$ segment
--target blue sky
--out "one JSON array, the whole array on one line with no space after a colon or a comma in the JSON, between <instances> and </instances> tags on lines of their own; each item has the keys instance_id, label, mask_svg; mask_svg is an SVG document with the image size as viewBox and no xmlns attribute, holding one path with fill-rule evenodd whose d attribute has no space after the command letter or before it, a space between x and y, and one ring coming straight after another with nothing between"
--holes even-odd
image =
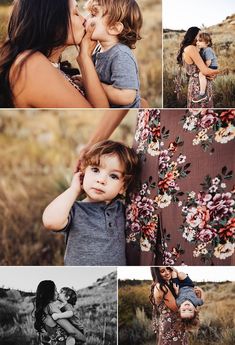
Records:
<instances>
[{"instance_id":1,"label":"blue sky","mask_svg":"<svg viewBox=\"0 0 235 345\"><path fill-rule=\"evenodd\" d=\"M217 24L223 21L227 16L235 13L235 0L162 0L163 6L163 28L178 29L182 29L186 30L192 26L196 26L201 27L203 23L206 27Z\"/></svg>"}]
</instances>

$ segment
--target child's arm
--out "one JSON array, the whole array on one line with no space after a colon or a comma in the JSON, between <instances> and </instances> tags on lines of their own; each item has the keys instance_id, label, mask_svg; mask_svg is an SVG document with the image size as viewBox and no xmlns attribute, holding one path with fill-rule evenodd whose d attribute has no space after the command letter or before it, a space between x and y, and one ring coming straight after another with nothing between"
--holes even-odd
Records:
<instances>
[{"instance_id":1,"label":"child's arm","mask_svg":"<svg viewBox=\"0 0 235 345\"><path fill-rule=\"evenodd\" d=\"M211 62L211 60L206 60L205 62L208 67L210 66Z\"/></svg>"},{"instance_id":2,"label":"child's arm","mask_svg":"<svg viewBox=\"0 0 235 345\"><path fill-rule=\"evenodd\" d=\"M55 230L55 231L63 229L67 225L69 213L72 206L78 196L81 192L81 172L79 172L74 174L71 184L69 188L50 203L44 211L43 216L43 223L45 227L49 230Z\"/></svg>"},{"instance_id":3,"label":"child's arm","mask_svg":"<svg viewBox=\"0 0 235 345\"><path fill-rule=\"evenodd\" d=\"M109 101L111 104L120 105L127 105L133 103L136 97L137 90L125 89L120 89L107 84L102 83L102 85Z\"/></svg>"},{"instance_id":4,"label":"child's arm","mask_svg":"<svg viewBox=\"0 0 235 345\"><path fill-rule=\"evenodd\" d=\"M178 271L175 269L174 268L171 274L173 285L174 290L177 296L178 296L179 292L179 284Z\"/></svg>"},{"instance_id":5,"label":"child's arm","mask_svg":"<svg viewBox=\"0 0 235 345\"><path fill-rule=\"evenodd\" d=\"M71 318L74 314L72 310L68 310L68 311L56 313L54 313L51 315L54 320L56 320L64 318Z\"/></svg>"}]
</instances>

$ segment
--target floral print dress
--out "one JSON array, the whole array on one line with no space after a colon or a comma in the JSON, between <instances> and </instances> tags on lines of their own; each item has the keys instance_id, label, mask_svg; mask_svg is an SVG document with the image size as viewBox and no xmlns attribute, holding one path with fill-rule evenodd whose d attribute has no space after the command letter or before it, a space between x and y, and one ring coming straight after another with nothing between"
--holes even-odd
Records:
<instances>
[{"instance_id":1,"label":"floral print dress","mask_svg":"<svg viewBox=\"0 0 235 345\"><path fill-rule=\"evenodd\" d=\"M199 95L200 89L199 75L199 71L198 67L194 64L188 64L184 61L184 66L186 70L186 72L189 77L188 85L187 104L187 108L198 108L199 106L203 108L212 108L213 106L213 92L212 85L213 81L207 79L207 84L206 91L207 99L199 103L195 103L191 101L195 98L195 97Z\"/></svg>"},{"instance_id":2,"label":"floral print dress","mask_svg":"<svg viewBox=\"0 0 235 345\"><path fill-rule=\"evenodd\" d=\"M163 300L158 307L154 306L153 311L153 329L156 334L157 345L189 345L188 336L184 325L179 316L179 313L171 311L165 304Z\"/></svg>"},{"instance_id":3,"label":"floral print dress","mask_svg":"<svg viewBox=\"0 0 235 345\"><path fill-rule=\"evenodd\" d=\"M230 265L235 263L234 253L235 239L234 235L235 227L235 189L232 181L234 165L235 110L214 110L210 109L168 110L147 109L139 111L134 146L142 161L141 183L137 192L131 195L126 211L127 225L127 259L129 265L206 265L210 264L221 265Z\"/></svg>"}]
</instances>

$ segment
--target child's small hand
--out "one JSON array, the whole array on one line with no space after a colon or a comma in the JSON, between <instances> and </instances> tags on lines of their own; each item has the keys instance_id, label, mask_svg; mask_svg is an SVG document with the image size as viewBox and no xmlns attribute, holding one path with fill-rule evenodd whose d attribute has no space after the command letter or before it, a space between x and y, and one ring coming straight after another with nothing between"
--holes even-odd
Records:
<instances>
[{"instance_id":1,"label":"child's small hand","mask_svg":"<svg viewBox=\"0 0 235 345\"><path fill-rule=\"evenodd\" d=\"M51 315L53 319L54 320L56 321L58 318L57 314L55 313L54 313Z\"/></svg>"},{"instance_id":2,"label":"child's small hand","mask_svg":"<svg viewBox=\"0 0 235 345\"><path fill-rule=\"evenodd\" d=\"M180 294L179 293L179 285L175 283L173 283L173 287L175 291L176 295Z\"/></svg>"},{"instance_id":3,"label":"child's small hand","mask_svg":"<svg viewBox=\"0 0 235 345\"><path fill-rule=\"evenodd\" d=\"M73 176L70 187L71 189L75 190L78 195L80 194L82 190L82 186L83 176L82 172L76 172Z\"/></svg>"},{"instance_id":4,"label":"child's small hand","mask_svg":"<svg viewBox=\"0 0 235 345\"><path fill-rule=\"evenodd\" d=\"M86 28L86 33L81 42L80 47L80 52L78 58L77 58L79 63L79 59L80 61L81 56L86 55L91 56L97 44L97 41L92 40L92 35L95 28L95 24L93 23Z\"/></svg>"},{"instance_id":5,"label":"child's small hand","mask_svg":"<svg viewBox=\"0 0 235 345\"><path fill-rule=\"evenodd\" d=\"M71 78L76 85L81 89L83 89L83 85L82 76L80 75L75 75L71 77Z\"/></svg>"}]
</instances>

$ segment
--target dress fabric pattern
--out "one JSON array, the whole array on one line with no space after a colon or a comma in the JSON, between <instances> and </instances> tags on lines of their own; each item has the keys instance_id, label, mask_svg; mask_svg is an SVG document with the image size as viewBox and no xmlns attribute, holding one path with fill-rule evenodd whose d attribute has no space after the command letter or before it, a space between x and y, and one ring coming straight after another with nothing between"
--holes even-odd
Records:
<instances>
[{"instance_id":1,"label":"dress fabric pattern","mask_svg":"<svg viewBox=\"0 0 235 345\"><path fill-rule=\"evenodd\" d=\"M195 103L191 101L198 96L200 92L199 71L198 67L193 63L194 64L188 64L184 61L184 66L186 70L186 72L189 78L188 85L187 104L187 108L199 108L197 107L206 108L213 108L213 90L212 85L213 81L208 79L207 80L207 84L206 91L207 99L199 103Z\"/></svg>"},{"instance_id":2,"label":"dress fabric pattern","mask_svg":"<svg viewBox=\"0 0 235 345\"><path fill-rule=\"evenodd\" d=\"M235 197L235 191L232 182L234 167L235 110L190 109L186 110L148 110L139 110L134 146L140 155L142 163L141 183L138 191L131 196L126 212L127 226L127 259L129 265L206 265L210 264L223 265L231 265L235 263L234 252L234 244L235 219L234 215Z\"/></svg>"},{"instance_id":3,"label":"dress fabric pattern","mask_svg":"<svg viewBox=\"0 0 235 345\"><path fill-rule=\"evenodd\" d=\"M181 320L178 313L171 311L162 301L158 307L154 306L153 309L153 329L157 336L157 340L156 345L189 345L188 336L186 331L185 326Z\"/></svg>"}]
</instances>

